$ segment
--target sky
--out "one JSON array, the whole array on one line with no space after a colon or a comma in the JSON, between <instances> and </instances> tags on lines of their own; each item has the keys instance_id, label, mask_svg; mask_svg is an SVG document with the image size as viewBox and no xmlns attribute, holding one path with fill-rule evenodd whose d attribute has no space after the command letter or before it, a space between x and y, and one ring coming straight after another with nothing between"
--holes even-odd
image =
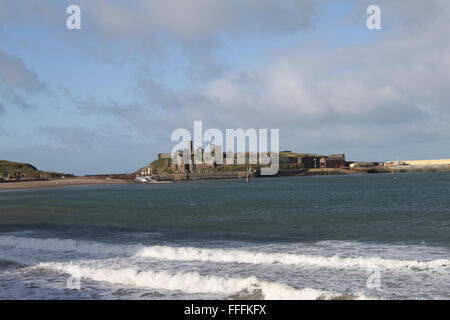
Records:
<instances>
[{"instance_id":1,"label":"sky","mask_svg":"<svg viewBox=\"0 0 450 320\"><path fill-rule=\"evenodd\" d=\"M176 128L186 128L192 132L194 120L202 120L204 129L280 129L280 149L324 154L345 153L349 160L369 161L450 158L450 42L447 34L450 29L450 2L446 0L342 0L185 0L137 0L132 2L123 0L1 0L0 5L0 159L31 163L43 170L78 174L123 173L132 172L154 160L159 152L170 152L175 143L169 138ZM66 28L67 6L77 4L81 10L81 30L70 30ZM381 30L369 30L366 25L368 6L373 4L381 8Z\"/></svg>"}]
</instances>

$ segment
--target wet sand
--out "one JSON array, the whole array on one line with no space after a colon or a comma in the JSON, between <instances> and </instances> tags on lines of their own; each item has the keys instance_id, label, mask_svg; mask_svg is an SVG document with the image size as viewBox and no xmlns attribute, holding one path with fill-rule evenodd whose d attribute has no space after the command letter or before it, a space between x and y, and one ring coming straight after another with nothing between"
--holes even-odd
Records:
<instances>
[{"instance_id":1,"label":"wet sand","mask_svg":"<svg viewBox=\"0 0 450 320\"><path fill-rule=\"evenodd\" d=\"M76 178L71 178L61 179L46 181L28 181L18 182L4 183L0 183L0 190L10 190L33 189L48 188L69 186L82 185L104 185L125 184L134 183L133 181L117 179L108 179L94 178L78 177Z\"/></svg>"}]
</instances>

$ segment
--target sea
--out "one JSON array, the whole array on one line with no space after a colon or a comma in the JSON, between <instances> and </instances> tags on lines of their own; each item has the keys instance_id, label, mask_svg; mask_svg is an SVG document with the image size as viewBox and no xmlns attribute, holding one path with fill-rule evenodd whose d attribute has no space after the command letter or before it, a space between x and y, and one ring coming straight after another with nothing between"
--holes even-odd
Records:
<instances>
[{"instance_id":1,"label":"sea","mask_svg":"<svg viewBox=\"0 0 450 320\"><path fill-rule=\"evenodd\" d=\"M59 188L0 192L0 299L291 299L308 300L329 299L450 299L450 173L401 173L364 175L256 178L249 180L221 180L187 181L170 184L142 184L63 187Z\"/></svg>"}]
</instances>

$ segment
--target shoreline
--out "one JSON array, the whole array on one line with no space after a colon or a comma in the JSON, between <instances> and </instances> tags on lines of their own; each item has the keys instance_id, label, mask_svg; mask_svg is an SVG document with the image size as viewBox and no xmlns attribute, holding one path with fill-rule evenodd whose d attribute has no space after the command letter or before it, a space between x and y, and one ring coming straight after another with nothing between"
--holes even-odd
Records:
<instances>
[{"instance_id":1,"label":"shoreline","mask_svg":"<svg viewBox=\"0 0 450 320\"><path fill-rule=\"evenodd\" d=\"M95 176L90 176L70 178L39 181L31 181L9 182L0 183L0 191L14 191L53 188L71 186L94 185L108 185L135 184L137 183L129 178L132 175L120 175L120 178L111 178L100 175ZM276 177L301 177L314 176L337 175L361 175L385 173L389 174L396 173L414 173L437 172L450 172L450 167L425 167L411 166L410 168L400 167L382 167L360 168L347 169L347 168L312 169L300 170L281 170ZM175 174L170 174L164 173L156 175L156 183L168 183L177 181L214 180L245 179L247 174L244 172L224 172L220 173ZM251 180L265 177L250 175Z\"/></svg>"},{"instance_id":2,"label":"shoreline","mask_svg":"<svg viewBox=\"0 0 450 320\"><path fill-rule=\"evenodd\" d=\"M250 174L245 171L215 172L180 173L158 173L153 175L153 178L157 181L178 181L201 180L212 180L235 179L244 179L248 176L252 179L268 178L275 177L304 177L309 176L332 175L347 175L381 173L389 173L383 166L378 168L360 168L356 169L342 168L328 168L306 169L283 169L273 176L266 176L256 175L252 173Z\"/></svg>"},{"instance_id":3,"label":"shoreline","mask_svg":"<svg viewBox=\"0 0 450 320\"><path fill-rule=\"evenodd\" d=\"M78 178L69 178L53 180L43 181L28 181L14 182L0 183L0 191L21 190L43 189L46 188L55 188L68 186L89 185L107 185L128 184L135 183L129 180L117 179L108 179L92 178L80 177Z\"/></svg>"}]
</instances>

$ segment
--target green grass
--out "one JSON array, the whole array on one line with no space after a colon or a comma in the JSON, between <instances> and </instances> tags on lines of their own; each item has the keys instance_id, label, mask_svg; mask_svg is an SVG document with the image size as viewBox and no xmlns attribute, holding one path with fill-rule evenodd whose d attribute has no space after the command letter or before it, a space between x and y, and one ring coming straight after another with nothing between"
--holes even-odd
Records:
<instances>
[{"instance_id":1,"label":"green grass","mask_svg":"<svg viewBox=\"0 0 450 320\"><path fill-rule=\"evenodd\" d=\"M59 178L62 176L73 176L59 173L51 172L47 172L39 170L31 164L14 162L4 160L0 160L0 181L8 181L31 180L46 180L54 178Z\"/></svg>"},{"instance_id":2,"label":"green grass","mask_svg":"<svg viewBox=\"0 0 450 320\"><path fill-rule=\"evenodd\" d=\"M156 173L160 173L164 172L165 169L166 159L159 159L161 160L156 160L151 163L150 164L139 169L134 173L140 174L143 171L147 172L147 168L152 168L153 172Z\"/></svg>"}]
</instances>

